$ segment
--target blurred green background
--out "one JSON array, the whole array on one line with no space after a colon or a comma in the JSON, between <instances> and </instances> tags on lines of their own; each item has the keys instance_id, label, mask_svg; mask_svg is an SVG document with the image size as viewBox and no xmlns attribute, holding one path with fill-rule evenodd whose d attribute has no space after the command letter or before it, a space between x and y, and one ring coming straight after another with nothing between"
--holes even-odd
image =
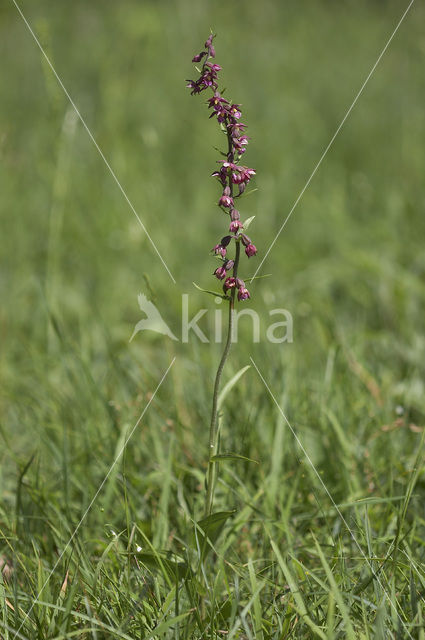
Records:
<instances>
[{"instance_id":1,"label":"blurred green background","mask_svg":"<svg viewBox=\"0 0 425 640\"><path fill-rule=\"evenodd\" d=\"M242 217L257 216L249 231L259 249L258 257L242 264L245 277L254 272L407 6L407 2L318 0L245 2L134 1L20 0L24 13L175 278L173 283L65 96L12 2L3 0L0 10L0 151L1 231L0 478L6 516L14 504L19 472L34 453L32 491L45 497L41 502L70 500L76 513L87 503L108 469L124 430L135 422L174 354L177 363L129 448L130 484L138 497L137 518L151 519L161 508L161 485L169 442L176 442L177 478L204 466L212 382L220 351L216 344L181 344L147 331L128 342L140 314L136 294L150 291L173 332L181 329L181 293L190 293L191 311L207 305L212 311L200 324L205 331L212 328L214 300L194 289L193 281L208 289L216 285L210 274L216 264L208 252L226 230L226 220L215 205L220 190L210 177L222 139L201 97L191 97L184 80L193 77L192 55L199 51L211 28L216 34L217 59L230 97L241 104L251 140L244 162L257 169L256 190L240 203ZM424 423L424 365L425 229L424 6L418 2L413 6L263 266L262 273L272 275L253 284L251 304L267 325L269 308L286 307L294 318L294 344L252 344L248 319L227 371L228 378L253 356L277 398L282 399L309 452L339 500L351 495L350 481L341 482L343 460L335 451L336 435L322 422L324 406L338 416L351 448L350 459L358 473L357 495L393 493L394 476L402 485ZM224 447L261 460L261 468L240 473L254 492L271 470L277 415L257 374L251 370L232 394L223 434ZM109 495L100 523L121 521L122 513ZM217 499L227 505L248 496L223 485ZM290 433L285 441L286 471L298 463ZM202 495L202 473L187 487L189 496ZM155 542L166 544L168 529L165 523ZM121 497L118 484L110 494Z\"/></svg>"}]
</instances>

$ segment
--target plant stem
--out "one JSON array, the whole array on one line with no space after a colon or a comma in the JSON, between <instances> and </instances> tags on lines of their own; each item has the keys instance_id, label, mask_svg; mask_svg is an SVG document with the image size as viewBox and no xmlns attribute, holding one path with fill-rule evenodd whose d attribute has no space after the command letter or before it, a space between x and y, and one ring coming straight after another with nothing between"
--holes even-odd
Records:
<instances>
[{"instance_id":1,"label":"plant stem","mask_svg":"<svg viewBox=\"0 0 425 640\"><path fill-rule=\"evenodd\" d=\"M234 287L230 294L227 336L224 350L217 371L214 386L209 438L209 448L207 478L206 497L205 502L204 517L210 515L212 510L215 485L216 481L216 468L217 462L211 459L218 453L218 427L219 423L218 408L218 399L222 374L231 347L233 328L233 321L236 291ZM237 277L240 254L240 241L236 237L235 242L236 246L233 270L233 278ZM234 159L233 153L231 132L227 126L227 141L228 145L227 160L232 163ZM228 184L230 191L230 195L233 196L233 184L229 175Z\"/></svg>"},{"instance_id":2,"label":"plant stem","mask_svg":"<svg viewBox=\"0 0 425 640\"><path fill-rule=\"evenodd\" d=\"M212 409L209 439L209 456L207 476L207 491L206 495L204 517L210 515L212 510L214 491L216 479L216 468L217 462L211 459L218 453L218 398L223 370L230 351L232 339L235 298L236 291L234 287L231 291L231 296L229 302L229 310L227 336L224 349L217 371L214 385ZM237 277L238 268L240 253L240 243L237 239L234 265L233 270L233 277Z\"/></svg>"}]
</instances>

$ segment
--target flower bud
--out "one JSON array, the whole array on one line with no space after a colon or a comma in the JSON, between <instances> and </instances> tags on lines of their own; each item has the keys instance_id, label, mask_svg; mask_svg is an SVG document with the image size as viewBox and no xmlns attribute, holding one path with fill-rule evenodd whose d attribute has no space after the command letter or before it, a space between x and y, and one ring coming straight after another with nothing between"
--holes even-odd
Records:
<instances>
[{"instance_id":1,"label":"flower bud","mask_svg":"<svg viewBox=\"0 0 425 640\"><path fill-rule=\"evenodd\" d=\"M221 239L220 243L223 247L227 247L227 246L230 242L232 238L232 236L228 235L226 236L225 236Z\"/></svg>"},{"instance_id":2,"label":"flower bud","mask_svg":"<svg viewBox=\"0 0 425 640\"><path fill-rule=\"evenodd\" d=\"M233 208L230 212L231 220L233 221L240 220L240 215L238 210L234 209Z\"/></svg>"},{"instance_id":3,"label":"flower bud","mask_svg":"<svg viewBox=\"0 0 425 640\"><path fill-rule=\"evenodd\" d=\"M193 57L192 62L197 63L201 61L202 59L206 54L206 52L204 51L198 54Z\"/></svg>"},{"instance_id":4,"label":"flower bud","mask_svg":"<svg viewBox=\"0 0 425 640\"><path fill-rule=\"evenodd\" d=\"M227 271L233 268L234 264L234 260L227 260L224 266L225 266L225 270Z\"/></svg>"},{"instance_id":5,"label":"flower bud","mask_svg":"<svg viewBox=\"0 0 425 640\"><path fill-rule=\"evenodd\" d=\"M245 287L245 283L242 279L238 278L236 278L236 285L238 289L243 288Z\"/></svg>"},{"instance_id":6,"label":"flower bud","mask_svg":"<svg viewBox=\"0 0 425 640\"><path fill-rule=\"evenodd\" d=\"M226 270L225 266L220 266L215 270L213 275L214 275L220 280L224 279L226 275Z\"/></svg>"},{"instance_id":7,"label":"flower bud","mask_svg":"<svg viewBox=\"0 0 425 640\"><path fill-rule=\"evenodd\" d=\"M247 245L245 249L245 252L248 257L248 258L253 256L256 255L257 251L256 246L251 243Z\"/></svg>"},{"instance_id":8,"label":"flower bud","mask_svg":"<svg viewBox=\"0 0 425 640\"><path fill-rule=\"evenodd\" d=\"M241 234L240 237L244 246L248 246L251 242L250 238L245 234Z\"/></svg>"},{"instance_id":9,"label":"flower bud","mask_svg":"<svg viewBox=\"0 0 425 640\"><path fill-rule=\"evenodd\" d=\"M211 47L213 39L214 39L215 35L211 33L207 40L206 41L204 46L207 48Z\"/></svg>"}]
</instances>

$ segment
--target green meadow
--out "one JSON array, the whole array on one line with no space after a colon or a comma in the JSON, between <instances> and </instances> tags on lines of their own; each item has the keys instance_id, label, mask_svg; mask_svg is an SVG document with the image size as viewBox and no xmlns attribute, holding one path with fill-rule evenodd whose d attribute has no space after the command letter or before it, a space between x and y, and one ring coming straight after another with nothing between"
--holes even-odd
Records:
<instances>
[{"instance_id":1,"label":"green meadow","mask_svg":"<svg viewBox=\"0 0 425 640\"><path fill-rule=\"evenodd\" d=\"M416 0L393 34L408 5L408 0L269 0L240 2L172 0L15 0L3 0L0 9L0 336L0 640L298 639L425 640L425 486L424 463L425 395L425 194L425 60L424 5ZM212 29L226 95L241 105L251 141L243 161L258 172L240 203L241 219L256 216L250 227L259 255L242 262L243 277L252 276L266 255L245 306L259 315L260 341L253 340L252 319L244 315L222 381L229 384L220 404L220 458L213 517L203 523L212 387L222 347L214 338L221 305L193 285L219 292L211 249L227 231L227 221L216 205L221 189L211 177L223 139L205 104L206 94L191 97L184 80L194 77L192 60ZM144 316L137 302L140 292L153 302L178 340L150 330L132 333ZM267 338L271 309L287 309L293 320L293 342L271 343ZM209 342L202 342L193 330L182 340L182 308L187 302L189 317L206 308L199 325Z\"/></svg>"}]
</instances>

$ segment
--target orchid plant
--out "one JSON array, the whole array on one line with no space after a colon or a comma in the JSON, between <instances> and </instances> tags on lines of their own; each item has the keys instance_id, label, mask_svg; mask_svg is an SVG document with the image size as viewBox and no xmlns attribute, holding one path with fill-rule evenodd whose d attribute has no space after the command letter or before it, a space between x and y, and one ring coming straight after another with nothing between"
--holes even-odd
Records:
<instances>
[{"instance_id":1,"label":"orchid plant","mask_svg":"<svg viewBox=\"0 0 425 640\"><path fill-rule=\"evenodd\" d=\"M222 356L216 373L213 396L209 442L209 456L206 487L205 516L209 516L212 510L218 449L218 399L222 373L231 348L235 300L244 301L251 297L243 279L239 278L239 267L242 245L248 259L256 255L257 249L245 232L248 223L242 223L238 207L240 198L244 193L247 185L255 174L255 170L241 164L241 159L246 150L249 139L245 133L247 126L241 122L241 105L232 102L223 97L223 91L219 90L218 75L221 70L221 66L212 61L216 55L213 43L215 35L211 34L206 41L203 50L192 58L192 62L198 64L202 62L201 68L196 68L199 73L198 80L189 80L187 85L193 96L209 90L212 94L206 102L211 111L210 118L215 118L227 140L227 150L221 154L226 159L218 161L219 167L212 174L218 181L221 191L218 206L229 218L228 232L214 247L212 251L220 261L220 265L216 268L213 274L218 280L223 281L223 297L229 302L229 310L227 336ZM230 258L228 254L232 244L234 248L234 255Z\"/></svg>"}]
</instances>

